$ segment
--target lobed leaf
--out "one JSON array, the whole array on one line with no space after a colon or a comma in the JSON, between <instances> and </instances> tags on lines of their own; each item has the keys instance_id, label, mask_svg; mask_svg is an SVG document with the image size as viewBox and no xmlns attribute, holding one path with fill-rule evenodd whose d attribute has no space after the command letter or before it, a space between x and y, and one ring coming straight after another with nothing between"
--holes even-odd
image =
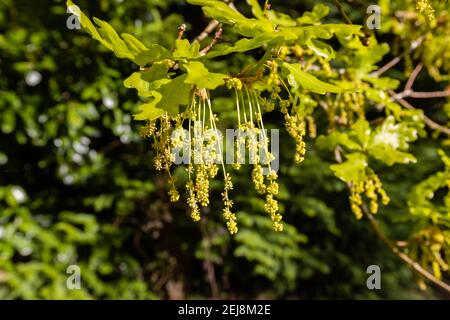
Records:
<instances>
[{"instance_id":1,"label":"lobed leaf","mask_svg":"<svg viewBox=\"0 0 450 320\"><path fill-rule=\"evenodd\" d=\"M361 153L351 153L347 155L347 160L339 164L330 165L330 169L334 171L334 173L337 177L343 181L348 183L355 182L360 182L365 180L366 176L367 159L365 155Z\"/></svg>"},{"instance_id":2,"label":"lobed leaf","mask_svg":"<svg viewBox=\"0 0 450 320\"><path fill-rule=\"evenodd\" d=\"M187 75L185 83L191 84L195 84L199 88L211 89L212 90L220 86L225 84L225 78L227 78L227 75L218 73L213 73L209 72L207 68L200 62L196 61L192 61L183 67L185 67L187 71Z\"/></svg>"},{"instance_id":3,"label":"lobed leaf","mask_svg":"<svg viewBox=\"0 0 450 320\"><path fill-rule=\"evenodd\" d=\"M283 61L282 67L288 81L291 86L295 89L301 87L306 90L316 93L323 94L331 92L332 93L339 93L343 91L342 88L332 84L326 83L318 79L314 76L310 74L303 71L302 67L299 63L291 64Z\"/></svg>"}]
</instances>

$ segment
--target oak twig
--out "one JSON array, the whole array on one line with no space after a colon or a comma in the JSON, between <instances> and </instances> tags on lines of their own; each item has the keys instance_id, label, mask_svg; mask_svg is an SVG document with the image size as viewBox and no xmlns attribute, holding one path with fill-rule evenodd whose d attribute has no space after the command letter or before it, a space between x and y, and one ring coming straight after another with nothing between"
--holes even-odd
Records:
<instances>
[{"instance_id":1,"label":"oak twig","mask_svg":"<svg viewBox=\"0 0 450 320\"><path fill-rule=\"evenodd\" d=\"M339 0L333 0L334 3L339 12L342 16L347 24L353 25L352 24L352 23L345 11L342 5Z\"/></svg>"},{"instance_id":2,"label":"oak twig","mask_svg":"<svg viewBox=\"0 0 450 320\"><path fill-rule=\"evenodd\" d=\"M387 237L383 233L380 228L378 223L371 213L370 213L364 204L362 207L364 213L366 217L369 221L372 229L378 238L383 241L395 255L408 265L419 274L450 294L450 285L438 279L432 274L424 268L418 263L406 254L400 251L398 247ZM342 148L336 147L334 151L335 159L337 163L343 163L342 154ZM350 188L351 187L350 183L347 183L347 187Z\"/></svg>"},{"instance_id":3,"label":"oak twig","mask_svg":"<svg viewBox=\"0 0 450 320\"><path fill-rule=\"evenodd\" d=\"M412 52L421 45L423 41L423 37L421 37L411 43L409 50L405 52L401 55L394 58L387 63L372 74L375 76L379 76L378 77L399 63L405 55L410 53Z\"/></svg>"},{"instance_id":4,"label":"oak twig","mask_svg":"<svg viewBox=\"0 0 450 320\"><path fill-rule=\"evenodd\" d=\"M415 81L418 75L423 68L423 64L419 63L414 69L409 77L405 86L402 92L397 93L392 90L388 90L392 101L397 101L404 107L410 110L417 110L412 104L405 100L406 97L427 99L429 98L450 97L450 90L427 92L417 92L412 89ZM437 123L430 118L423 114L423 119L426 125L432 129L439 131L446 134L450 136L450 129L443 125Z\"/></svg>"},{"instance_id":5,"label":"oak twig","mask_svg":"<svg viewBox=\"0 0 450 320\"><path fill-rule=\"evenodd\" d=\"M214 37L210 43L204 48L200 51L201 54L205 54L209 52L214 45L218 42L222 35L223 30L220 24L216 32Z\"/></svg>"},{"instance_id":6,"label":"oak twig","mask_svg":"<svg viewBox=\"0 0 450 320\"><path fill-rule=\"evenodd\" d=\"M407 91L411 90L414 83L418 75L422 69L423 68L423 64L421 63L419 63L414 69L411 74L404 88L405 91Z\"/></svg>"},{"instance_id":7,"label":"oak twig","mask_svg":"<svg viewBox=\"0 0 450 320\"><path fill-rule=\"evenodd\" d=\"M448 128L442 125L435 122L431 119L425 115L423 115L423 119L426 125L432 129L439 131L446 134L450 136L450 128ZM408 102L402 98L398 98L396 93L392 91L390 91L391 98L395 101L397 101L404 107L410 110L416 110L416 108Z\"/></svg>"},{"instance_id":8,"label":"oak twig","mask_svg":"<svg viewBox=\"0 0 450 320\"><path fill-rule=\"evenodd\" d=\"M193 41L197 41L200 42L207 38L209 35L211 33L219 26L220 22L214 19L212 20L211 20L205 28L200 34L195 37ZM231 7L233 8L232 4L234 0L225 0L224 3L226 3Z\"/></svg>"},{"instance_id":9,"label":"oak twig","mask_svg":"<svg viewBox=\"0 0 450 320\"><path fill-rule=\"evenodd\" d=\"M212 31L215 30L220 23L216 20L212 20L198 36L194 38L194 41L196 41L200 42L207 38Z\"/></svg>"},{"instance_id":10,"label":"oak twig","mask_svg":"<svg viewBox=\"0 0 450 320\"><path fill-rule=\"evenodd\" d=\"M381 232L379 225L375 218L369 213L367 213L367 209L363 208L366 214L366 216L369 221L371 226L378 238L384 242L390 249L394 254L407 264L418 273L439 287L444 290L450 295L450 285L440 280L424 268L421 265L404 253L400 251L398 247Z\"/></svg>"},{"instance_id":11,"label":"oak twig","mask_svg":"<svg viewBox=\"0 0 450 320\"><path fill-rule=\"evenodd\" d=\"M177 35L178 40L181 40L185 31L186 31L186 26L184 23L182 24L178 27L178 37Z\"/></svg>"}]
</instances>

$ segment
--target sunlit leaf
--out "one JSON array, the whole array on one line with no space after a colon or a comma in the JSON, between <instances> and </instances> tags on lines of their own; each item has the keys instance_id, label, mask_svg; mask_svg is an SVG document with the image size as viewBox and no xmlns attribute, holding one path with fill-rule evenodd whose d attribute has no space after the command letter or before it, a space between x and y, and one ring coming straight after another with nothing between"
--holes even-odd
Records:
<instances>
[{"instance_id":1,"label":"sunlit leaf","mask_svg":"<svg viewBox=\"0 0 450 320\"><path fill-rule=\"evenodd\" d=\"M189 62L185 67L188 73L186 78L185 83L191 84L195 84L199 88L214 89L224 84L225 83L224 79L228 76L224 74L214 73L209 72L207 68L200 62L196 61L192 61L194 62Z\"/></svg>"},{"instance_id":2,"label":"sunlit leaf","mask_svg":"<svg viewBox=\"0 0 450 320\"><path fill-rule=\"evenodd\" d=\"M330 169L333 170L336 176L343 181L348 183L353 182L359 182L364 181L366 176L367 160L365 155L361 153L352 153L346 155L347 160L339 164L330 165Z\"/></svg>"},{"instance_id":3,"label":"sunlit leaf","mask_svg":"<svg viewBox=\"0 0 450 320\"><path fill-rule=\"evenodd\" d=\"M334 93L338 93L343 92L341 88L337 86L332 84L326 83L318 79L314 76L302 70L302 66L298 63L292 64L285 62L282 65L286 76L289 83L294 89L301 87L306 90L321 94L324 94L329 92Z\"/></svg>"}]
</instances>

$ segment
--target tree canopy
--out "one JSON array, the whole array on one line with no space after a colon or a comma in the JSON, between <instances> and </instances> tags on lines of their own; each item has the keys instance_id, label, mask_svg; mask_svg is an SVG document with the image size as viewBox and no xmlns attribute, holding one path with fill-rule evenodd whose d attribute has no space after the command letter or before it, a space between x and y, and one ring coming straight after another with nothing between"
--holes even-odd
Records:
<instances>
[{"instance_id":1,"label":"tree canopy","mask_svg":"<svg viewBox=\"0 0 450 320\"><path fill-rule=\"evenodd\" d=\"M449 264L450 260L450 85L450 2L434 0L362 1L256 1L182 0L38 2L4 0L0 1L0 255L0 298L48 299L269 298L444 298L450 294ZM369 290L366 284L368 266L381 267L382 290ZM216 142L227 129L237 129L236 144L230 151L234 163L228 163L228 146ZM75 291L67 286L68 266L79 266L82 286ZM188 153L188 163L178 163L173 151Z\"/></svg>"}]
</instances>

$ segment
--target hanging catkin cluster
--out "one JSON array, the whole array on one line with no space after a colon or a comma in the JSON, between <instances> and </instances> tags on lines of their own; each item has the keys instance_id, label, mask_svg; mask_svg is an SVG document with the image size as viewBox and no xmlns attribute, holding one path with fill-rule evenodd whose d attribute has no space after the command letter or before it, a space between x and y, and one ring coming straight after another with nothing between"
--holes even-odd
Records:
<instances>
[{"instance_id":1,"label":"hanging catkin cluster","mask_svg":"<svg viewBox=\"0 0 450 320\"><path fill-rule=\"evenodd\" d=\"M432 5L429 0L416 0L416 10L423 14L427 19L429 21L431 21L435 20L435 17L434 13L435 11Z\"/></svg>"},{"instance_id":2,"label":"hanging catkin cluster","mask_svg":"<svg viewBox=\"0 0 450 320\"><path fill-rule=\"evenodd\" d=\"M269 150L269 141L262 117L261 105L262 99L255 90L252 90L238 80L236 80L228 85L235 89L239 133L237 139L236 156L237 162L234 167L238 170L243 159L242 150L245 149L249 154L249 160L253 164L252 179L255 189L258 193L265 196L264 210L270 216L274 231L283 231L282 216L279 212L278 202L275 197L278 195L277 173L271 167L271 162L275 158Z\"/></svg>"},{"instance_id":3,"label":"hanging catkin cluster","mask_svg":"<svg viewBox=\"0 0 450 320\"><path fill-rule=\"evenodd\" d=\"M202 214L202 208L210 205L210 181L217 176L221 167L224 184L224 188L221 197L224 205L223 216L230 234L238 233L238 223L236 215L232 210L233 204L229 194L233 189L231 175L227 172L221 143L216 124L218 117L214 114L208 91L204 89L193 89L190 102L184 111L173 117L166 113L156 121L149 122L142 132L144 136L153 137L154 141L152 145L156 155L154 161L156 170L168 172L168 194L172 202L178 201L181 197L176 185L176 179L171 175L170 168L176 161L173 150L186 150L187 145L189 163L186 163L187 176L186 189L186 200L193 221L200 221ZM297 113L289 115L289 108L292 103L291 99L282 98L282 86L291 97L286 85L278 75L278 65L273 62L268 64L271 70L268 81L270 97L265 98L249 83L245 83L235 77L227 79L227 87L235 92L235 103L237 119L237 132L233 149L234 159L232 167L238 171L247 160L252 167L251 176L256 192L265 198L264 210L270 218L275 231L283 231L282 216L279 211L277 174L271 164L275 157L269 150L270 142L263 120L262 110L271 111L277 106L285 116L287 132L296 140L295 162L299 163L303 161L306 149L304 140L307 120L311 135L315 135L315 125L313 120L300 117Z\"/></svg>"},{"instance_id":4,"label":"hanging catkin cluster","mask_svg":"<svg viewBox=\"0 0 450 320\"><path fill-rule=\"evenodd\" d=\"M351 208L357 219L361 219L363 216L363 194L369 201L369 206L370 213L375 214L378 212L379 206L378 202L380 198L383 205L387 205L389 203L390 199L382 187L382 184L378 176L372 170L368 169L367 172L365 181L353 182L351 185L350 192L351 190L350 198Z\"/></svg>"}]
</instances>

